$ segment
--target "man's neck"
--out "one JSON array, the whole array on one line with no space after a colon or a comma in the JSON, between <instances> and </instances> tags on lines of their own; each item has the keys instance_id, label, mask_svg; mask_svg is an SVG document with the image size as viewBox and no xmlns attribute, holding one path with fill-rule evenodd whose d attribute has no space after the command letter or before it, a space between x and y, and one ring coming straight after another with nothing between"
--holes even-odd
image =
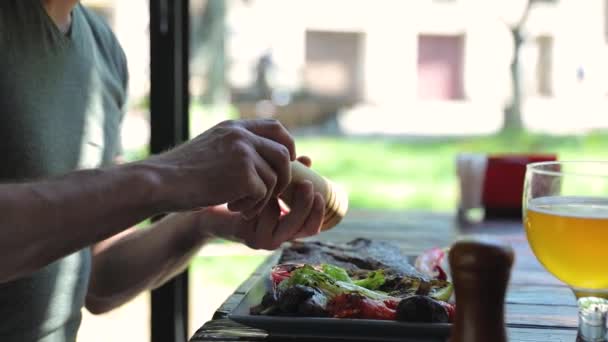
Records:
<instances>
[{"instance_id":1,"label":"man's neck","mask_svg":"<svg viewBox=\"0 0 608 342\"><path fill-rule=\"evenodd\" d=\"M71 12L77 4L79 0L42 0L42 3L50 18L54 21L57 26L62 32L67 33L70 27L71 23Z\"/></svg>"}]
</instances>

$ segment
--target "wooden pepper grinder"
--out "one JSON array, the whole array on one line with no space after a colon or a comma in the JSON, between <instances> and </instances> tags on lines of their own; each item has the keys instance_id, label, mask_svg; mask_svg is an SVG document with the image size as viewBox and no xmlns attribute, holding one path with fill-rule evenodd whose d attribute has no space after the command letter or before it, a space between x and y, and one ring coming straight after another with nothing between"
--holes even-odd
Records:
<instances>
[{"instance_id":1,"label":"wooden pepper grinder","mask_svg":"<svg viewBox=\"0 0 608 342\"><path fill-rule=\"evenodd\" d=\"M298 161L291 162L291 173L292 183L299 181L306 180L310 181L313 185L314 190L322 195L325 201L325 213L321 230L327 230L332 228L338 224L346 214L348 207L348 198L347 193L343 189ZM281 198L289 207L293 202L293 192L290 184L281 196Z\"/></svg>"},{"instance_id":2,"label":"wooden pepper grinder","mask_svg":"<svg viewBox=\"0 0 608 342\"><path fill-rule=\"evenodd\" d=\"M504 301L511 268L514 258L513 250L509 247L489 240L463 240L455 243L449 253L449 259L455 291L456 301L456 312L455 323L452 330L451 342L484 342L488 341L499 342L507 342L507 337L504 318Z\"/></svg>"}]
</instances>

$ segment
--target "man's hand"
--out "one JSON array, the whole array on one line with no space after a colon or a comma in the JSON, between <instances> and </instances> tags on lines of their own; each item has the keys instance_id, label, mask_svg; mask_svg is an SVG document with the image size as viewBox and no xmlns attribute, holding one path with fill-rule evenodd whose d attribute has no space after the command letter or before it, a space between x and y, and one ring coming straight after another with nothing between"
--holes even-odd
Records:
<instances>
[{"instance_id":1,"label":"man's hand","mask_svg":"<svg viewBox=\"0 0 608 342\"><path fill-rule=\"evenodd\" d=\"M163 195L169 199L166 209L176 211L227 203L230 210L240 212L249 219L261 213L262 209L267 207L271 199L282 192L290 182L290 161L295 160L295 144L287 130L277 120L250 120L248 121L225 121L213 127L192 140L168 152L151 158L140 163L152 167L160 177Z\"/></svg>"},{"instance_id":2,"label":"man's hand","mask_svg":"<svg viewBox=\"0 0 608 342\"><path fill-rule=\"evenodd\" d=\"M321 228L324 212L325 203L320 193L314 193L312 183L306 181L293 185L293 204L287 213L281 206L277 198L273 197L257 216L252 219L247 219L236 213L226 210L225 206L215 206L204 209L199 212L199 224L202 234L224 238L245 243L249 247L257 249L276 249L285 241L301 238L318 234ZM300 156L299 161L310 167L310 158Z\"/></svg>"}]
</instances>

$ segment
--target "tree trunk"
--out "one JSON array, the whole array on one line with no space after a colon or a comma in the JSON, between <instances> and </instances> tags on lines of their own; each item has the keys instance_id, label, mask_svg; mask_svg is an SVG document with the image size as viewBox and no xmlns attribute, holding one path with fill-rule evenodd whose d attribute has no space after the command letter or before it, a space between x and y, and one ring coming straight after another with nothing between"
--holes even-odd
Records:
<instances>
[{"instance_id":1,"label":"tree trunk","mask_svg":"<svg viewBox=\"0 0 608 342\"><path fill-rule=\"evenodd\" d=\"M514 43L514 48L512 60L510 66L510 70L512 94L511 101L505 108L504 117L503 131L519 131L523 129L522 114L522 90L520 56L521 48L523 43L523 39L520 26L511 29L511 31Z\"/></svg>"},{"instance_id":2,"label":"tree trunk","mask_svg":"<svg viewBox=\"0 0 608 342\"><path fill-rule=\"evenodd\" d=\"M228 101L228 91L225 72L226 66L225 36L226 28L225 18L226 16L226 4L224 0L206 0L203 5L202 11L199 9L198 17L194 20L191 38L191 52L195 70L204 72L203 76L206 80L207 86L200 100L204 103L209 104L222 104Z\"/></svg>"}]
</instances>

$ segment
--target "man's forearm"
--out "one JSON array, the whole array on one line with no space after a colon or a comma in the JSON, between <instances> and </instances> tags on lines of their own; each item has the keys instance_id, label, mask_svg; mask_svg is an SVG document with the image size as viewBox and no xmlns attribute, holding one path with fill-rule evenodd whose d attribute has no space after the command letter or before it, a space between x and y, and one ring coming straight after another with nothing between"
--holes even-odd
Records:
<instances>
[{"instance_id":1,"label":"man's forearm","mask_svg":"<svg viewBox=\"0 0 608 342\"><path fill-rule=\"evenodd\" d=\"M191 258L210 237L198 227L200 218L199 213L183 213L169 215L147 228L136 230L116 241L112 241L107 244L101 244L93 250L93 266L86 304L88 310L94 313L102 313L110 310L120 305L134 297L142 291L155 288L159 286L186 268Z\"/></svg>"},{"instance_id":2,"label":"man's forearm","mask_svg":"<svg viewBox=\"0 0 608 342\"><path fill-rule=\"evenodd\" d=\"M295 238L308 236L318 233L323 215L324 202L320 194L314 194L312 184L303 184L293 188L298 192L290 213L282 217L279 205L276 200L265 208L261 215L251 220L245 219L240 213L229 211L226 205L209 206L197 211L169 215L148 228L130 231L96 245L93 249L93 265L87 297L86 306L92 313L103 313L121 305L141 292L159 286L186 267L190 259L209 238L216 236L236 241L240 241L253 248L275 249L281 243Z\"/></svg>"},{"instance_id":3,"label":"man's forearm","mask_svg":"<svg viewBox=\"0 0 608 342\"><path fill-rule=\"evenodd\" d=\"M134 163L123 166L105 169L89 170L74 172L62 177L46 181L17 184L0 184L0 251L0 283L26 275L55 260L115 234L156 213L161 208L156 200L156 178L146 167Z\"/></svg>"}]
</instances>

